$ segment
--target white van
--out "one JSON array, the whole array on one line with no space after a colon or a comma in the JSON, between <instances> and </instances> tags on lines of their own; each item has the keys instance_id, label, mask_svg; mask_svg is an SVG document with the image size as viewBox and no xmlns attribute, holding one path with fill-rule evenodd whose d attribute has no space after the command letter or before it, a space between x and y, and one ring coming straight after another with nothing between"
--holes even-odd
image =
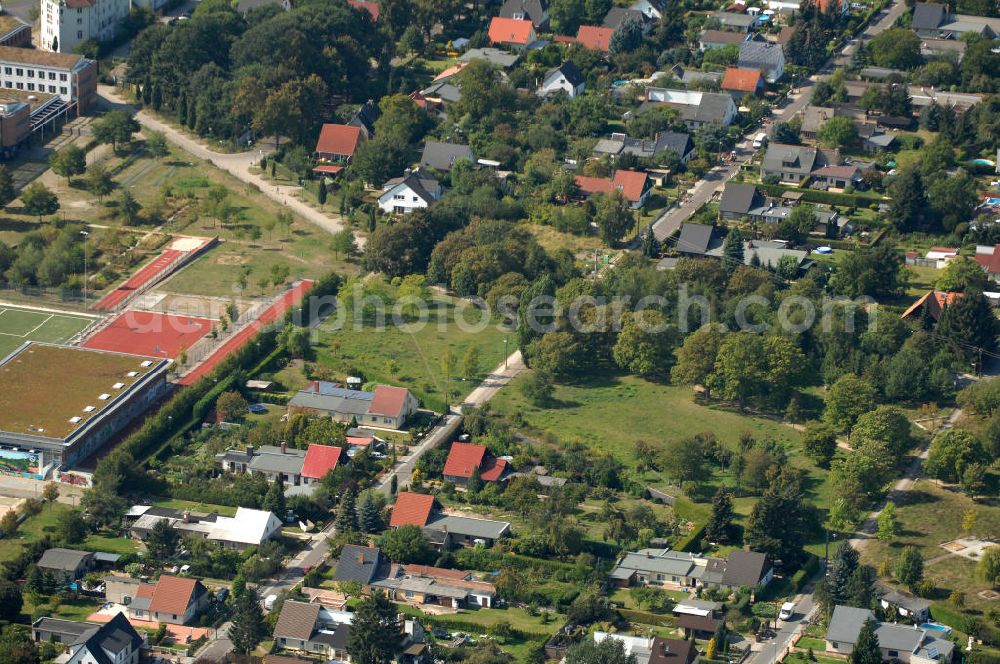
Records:
<instances>
[{"instance_id":1,"label":"white van","mask_svg":"<svg viewBox=\"0 0 1000 664\"><path fill-rule=\"evenodd\" d=\"M264 608L268 611L272 610L277 599L278 598L276 594L270 594L265 598L264 603Z\"/></svg>"},{"instance_id":2,"label":"white van","mask_svg":"<svg viewBox=\"0 0 1000 664\"><path fill-rule=\"evenodd\" d=\"M753 141L752 146L755 150L763 147L767 144L768 140L766 133L761 132L756 135Z\"/></svg>"},{"instance_id":3,"label":"white van","mask_svg":"<svg viewBox=\"0 0 1000 664\"><path fill-rule=\"evenodd\" d=\"M783 621L787 621L790 620L794 613L795 606L793 602L786 602L782 604L779 613L778 618Z\"/></svg>"}]
</instances>

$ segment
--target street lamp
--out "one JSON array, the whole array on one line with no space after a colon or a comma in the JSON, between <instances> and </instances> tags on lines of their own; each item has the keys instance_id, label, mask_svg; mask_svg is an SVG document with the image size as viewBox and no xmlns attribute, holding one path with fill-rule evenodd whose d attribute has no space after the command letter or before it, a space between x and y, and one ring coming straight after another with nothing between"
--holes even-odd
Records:
<instances>
[{"instance_id":1,"label":"street lamp","mask_svg":"<svg viewBox=\"0 0 1000 664\"><path fill-rule=\"evenodd\" d=\"M508 367L508 363L507 361L508 355L508 343L509 339L506 335L504 338L504 367L505 371Z\"/></svg>"},{"instance_id":2,"label":"street lamp","mask_svg":"<svg viewBox=\"0 0 1000 664\"><path fill-rule=\"evenodd\" d=\"M89 236L89 232L85 230L81 230L79 235L83 236L85 265L84 288L84 305L85 311L88 307L88 247L87 240Z\"/></svg>"}]
</instances>

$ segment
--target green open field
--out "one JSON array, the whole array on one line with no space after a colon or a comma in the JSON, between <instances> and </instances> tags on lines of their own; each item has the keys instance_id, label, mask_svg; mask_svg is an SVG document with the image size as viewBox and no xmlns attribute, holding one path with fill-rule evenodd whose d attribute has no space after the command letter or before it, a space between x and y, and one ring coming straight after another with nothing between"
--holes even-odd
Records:
<instances>
[{"instance_id":1,"label":"green open field","mask_svg":"<svg viewBox=\"0 0 1000 664\"><path fill-rule=\"evenodd\" d=\"M774 440L786 446L791 464L805 471L805 490L818 505L830 505L832 500L827 471L820 469L801 453L801 438L798 431L772 419L740 413L726 404L696 402L689 387L655 383L637 377L606 372L568 385L556 385L553 406L540 409L529 404L520 393L519 384L526 378L524 373L491 401L491 408L507 416L520 413L528 433L562 444L579 443L589 448L615 456L628 468L635 469L634 444L641 440L656 447L665 441L711 432L726 446L735 449L742 434L748 433L758 440ZM710 512L710 501L694 502L656 471L647 471L635 478L647 485L662 489L678 497L674 510L679 518L703 524ZM728 470L705 478L702 494L710 496L719 485L733 485L733 476ZM739 497L734 500L735 524L739 528L756 501L756 497ZM806 549L814 553L822 553L823 542L810 542Z\"/></svg>"},{"instance_id":2,"label":"green open field","mask_svg":"<svg viewBox=\"0 0 1000 664\"><path fill-rule=\"evenodd\" d=\"M420 329L411 331L388 324L382 329L367 325L355 330L353 320L346 320L341 330L323 332L315 349L317 362L342 380L344 376L361 373L367 380L407 387L417 396L422 406L439 412L444 409L444 397L448 382L441 365L441 359L447 349L451 349L456 361L456 374L461 374L463 357L471 346L479 350L479 371L475 381L464 381L452 375L450 390L464 396L475 387L477 382L503 361L505 349L513 351L515 339L492 323L480 331L463 331L454 321L457 299L440 297L435 299L437 311L432 310L430 321ZM466 319L471 325L478 317L480 312L472 308ZM505 346L504 338L509 337L510 345ZM438 311L442 325L437 322Z\"/></svg>"},{"instance_id":3,"label":"green open field","mask_svg":"<svg viewBox=\"0 0 1000 664\"><path fill-rule=\"evenodd\" d=\"M896 558L904 546L912 545L919 549L925 559L925 577L936 585L935 599L943 601L953 589L965 592L966 607L976 610L984 610L996 604L995 600L984 599L977 594L989 588L988 584L980 580L975 573L975 562L966 558L951 554L939 545L957 538L970 536L995 541L1000 535L1000 508L993 501L977 503L952 487L942 487L935 481L919 480L897 505L900 534L892 543L888 544L872 539L863 551L863 559L874 566L883 560ZM970 508L976 511L976 520L970 534L962 530L963 516Z\"/></svg>"},{"instance_id":4,"label":"green open field","mask_svg":"<svg viewBox=\"0 0 1000 664\"><path fill-rule=\"evenodd\" d=\"M89 325L95 319L68 313L55 313L24 308L0 305L0 358L5 357L23 343L27 341L58 343L66 342Z\"/></svg>"}]
</instances>

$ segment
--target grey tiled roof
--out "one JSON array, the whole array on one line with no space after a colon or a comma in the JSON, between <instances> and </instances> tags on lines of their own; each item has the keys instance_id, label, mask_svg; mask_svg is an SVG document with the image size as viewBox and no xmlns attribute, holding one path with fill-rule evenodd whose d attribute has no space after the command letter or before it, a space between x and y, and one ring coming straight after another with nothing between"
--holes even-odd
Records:
<instances>
[{"instance_id":1,"label":"grey tiled roof","mask_svg":"<svg viewBox=\"0 0 1000 664\"><path fill-rule=\"evenodd\" d=\"M367 585L377 578L382 578L387 574L389 567L388 562L377 548L354 545L346 545L343 549L335 570L333 581L355 581Z\"/></svg>"},{"instance_id":2,"label":"grey tiled roof","mask_svg":"<svg viewBox=\"0 0 1000 664\"><path fill-rule=\"evenodd\" d=\"M704 254L708 249L714 229L712 226L687 222L681 227L681 233L677 242L677 250L683 253L698 254Z\"/></svg>"},{"instance_id":3,"label":"grey tiled roof","mask_svg":"<svg viewBox=\"0 0 1000 664\"><path fill-rule=\"evenodd\" d=\"M916 3L913 10L911 24L911 28L915 30L936 30L946 15L945 6L937 3Z\"/></svg>"},{"instance_id":4,"label":"grey tiled roof","mask_svg":"<svg viewBox=\"0 0 1000 664\"><path fill-rule=\"evenodd\" d=\"M838 605L834 609L826 635L826 640L839 643L854 644L856 641L861 628L866 620L874 619L874 615L870 610Z\"/></svg>"},{"instance_id":5,"label":"grey tiled roof","mask_svg":"<svg viewBox=\"0 0 1000 664\"><path fill-rule=\"evenodd\" d=\"M466 145L434 141L426 141L420 161L421 166L432 168L441 171L449 171L457 160L464 159L475 163L475 158L470 147Z\"/></svg>"},{"instance_id":6,"label":"grey tiled roof","mask_svg":"<svg viewBox=\"0 0 1000 664\"><path fill-rule=\"evenodd\" d=\"M37 564L39 568L69 572L74 572L85 560L93 557L92 553L88 552L62 548L52 548L45 551Z\"/></svg>"},{"instance_id":7,"label":"grey tiled roof","mask_svg":"<svg viewBox=\"0 0 1000 664\"><path fill-rule=\"evenodd\" d=\"M490 539L498 539L508 533L510 529L510 523L508 522L451 515L443 515L426 524L425 530L443 532L475 538Z\"/></svg>"},{"instance_id":8,"label":"grey tiled roof","mask_svg":"<svg viewBox=\"0 0 1000 664\"><path fill-rule=\"evenodd\" d=\"M729 182L727 182L720 200L719 209L720 212L744 215L748 213L759 201L758 189L754 185Z\"/></svg>"}]
</instances>

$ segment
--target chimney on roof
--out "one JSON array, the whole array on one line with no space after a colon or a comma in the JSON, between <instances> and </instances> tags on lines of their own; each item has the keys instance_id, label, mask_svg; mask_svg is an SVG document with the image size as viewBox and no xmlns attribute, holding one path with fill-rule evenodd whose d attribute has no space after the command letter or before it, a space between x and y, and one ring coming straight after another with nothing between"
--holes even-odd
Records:
<instances>
[{"instance_id":1,"label":"chimney on roof","mask_svg":"<svg viewBox=\"0 0 1000 664\"><path fill-rule=\"evenodd\" d=\"M743 552L748 552L748 554L751 550L749 545L748 544L744 544L743 550L745 551Z\"/></svg>"},{"instance_id":2,"label":"chimney on roof","mask_svg":"<svg viewBox=\"0 0 1000 664\"><path fill-rule=\"evenodd\" d=\"M254 453L254 446L252 445L247 445L246 448L246 454L248 457L252 457Z\"/></svg>"},{"instance_id":3,"label":"chimney on roof","mask_svg":"<svg viewBox=\"0 0 1000 664\"><path fill-rule=\"evenodd\" d=\"M356 559L358 564L362 566L365 562L365 558L363 552L359 552L357 555Z\"/></svg>"},{"instance_id":4,"label":"chimney on roof","mask_svg":"<svg viewBox=\"0 0 1000 664\"><path fill-rule=\"evenodd\" d=\"M182 512L182 521L185 523L190 523L190 512L186 510Z\"/></svg>"},{"instance_id":5,"label":"chimney on roof","mask_svg":"<svg viewBox=\"0 0 1000 664\"><path fill-rule=\"evenodd\" d=\"M286 453L286 443L287 442L283 441L280 444L280 451L281 455Z\"/></svg>"}]
</instances>

